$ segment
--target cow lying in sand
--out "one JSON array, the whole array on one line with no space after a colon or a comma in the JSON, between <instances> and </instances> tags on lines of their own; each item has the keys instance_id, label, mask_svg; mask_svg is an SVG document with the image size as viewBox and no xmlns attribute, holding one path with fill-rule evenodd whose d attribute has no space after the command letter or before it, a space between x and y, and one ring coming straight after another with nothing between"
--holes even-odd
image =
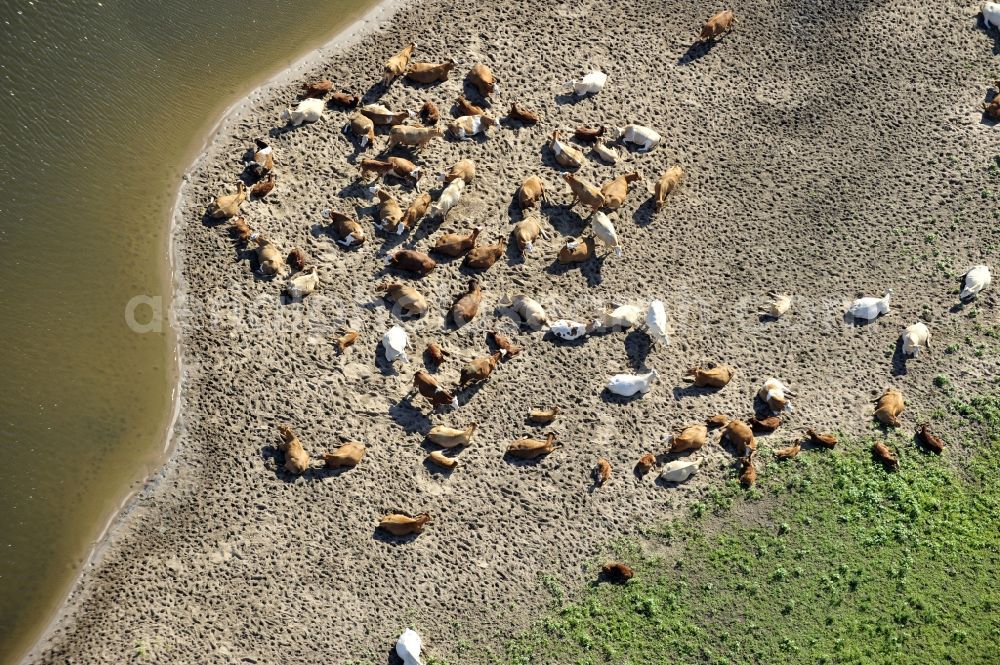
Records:
<instances>
[{"instance_id":1,"label":"cow lying in sand","mask_svg":"<svg viewBox=\"0 0 1000 665\"><path fill-rule=\"evenodd\" d=\"M454 60L449 59L441 63L428 63L424 62L412 63L406 73L405 78L411 81L424 84L430 84L447 80L450 72L456 66Z\"/></svg>"},{"instance_id":2,"label":"cow lying in sand","mask_svg":"<svg viewBox=\"0 0 1000 665\"><path fill-rule=\"evenodd\" d=\"M390 130L389 139L385 149L386 153L399 145L410 147L417 151L422 150L432 139L443 137L444 131L438 127L414 127L402 125L396 125Z\"/></svg>"}]
</instances>

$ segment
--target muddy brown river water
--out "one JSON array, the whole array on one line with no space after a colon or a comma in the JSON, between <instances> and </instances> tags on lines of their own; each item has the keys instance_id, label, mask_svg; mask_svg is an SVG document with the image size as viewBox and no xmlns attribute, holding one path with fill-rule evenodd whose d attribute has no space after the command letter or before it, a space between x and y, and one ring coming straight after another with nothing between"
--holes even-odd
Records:
<instances>
[{"instance_id":1,"label":"muddy brown river water","mask_svg":"<svg viewBox=\"0 0 1000 665\"><path fill-rule=\"evenodd\" d=\"M130 302L143 302L132 314L140 324L149 320L151 305L169 303L170 275L167 230L179 180L224 110L254 87L320 45L374 3L363 0L273 0L269 2L170 0L165 3L133 0L9 0L0 4L4 40L0 41L0 177L4 189L0 209L0 452L0 663L15 662L38 635L67 592L96 540L131 488L158 465L165 453L165 433L172 416L175 379L174 342L167 328L137 334L126 322Z\"/></svg>"}]
</instances>

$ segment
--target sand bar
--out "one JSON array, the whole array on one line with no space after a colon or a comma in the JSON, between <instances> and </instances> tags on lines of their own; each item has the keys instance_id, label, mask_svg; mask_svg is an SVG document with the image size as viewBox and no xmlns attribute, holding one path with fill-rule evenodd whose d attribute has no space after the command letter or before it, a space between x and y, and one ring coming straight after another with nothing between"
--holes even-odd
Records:
<instances>
[{"instance_id":1,"label":"sand bar","mask_svg":"<svg viewBox=\"0 0 1000 665\"><path fill-rule=\"evenodd\" d=\"M782 446L799 426L856 435L870 430L871 400L887 386L899 387L908 397L907 427L921 414L937 373L955 377L970 393L983 388L997 371L995 354L973 366L944 354L903 364L893 350L900 329L923 315L931 321L937 345L986 339L957 304L957 278L970 264L996 264L995 173L996 135L976 111L990 74L992 40L976 27L973 5L929 7L915 19L903 3L746 3L738 30L711 49L688 49L701 23L716 7L683 3L421 3L408 5L257 91L228 117L186 178L175 222L180 332L184 367L176 449L159 476L125 510L31 662L122 662L141 650L162 662L380 662L407 624L421 631L433 656L474 663L541 612L540 573L579 585L610 541L671 517L733 476L732 455L713 442L701 452L701 471L685 486L665 487L630 471L642 452L663 452L666 432L718 412L747 417L758 386L773 375L796 390L795 412L761 447ZM476 161L479 176L444 223L425 223L404 239L375 236L357 250L343 251L320 226L325 207L354 213L372 233L372 204L357 177L355 149L340 132L348 114L328 109L325 122L273 134L279 185L269 200L244 206L247 221L287 249L301 246L321 271L323 287L303 303L283 304L278 282L257 278L222 226L203 224L203 206L239 174L252 139L270 134L303 80L329 77L343 90L369 92L385 59L407 41L417 42L416 59L458 61L451 80L430 87L396 83L373 94L394 111L434 100L447 118L472 63L488 63L501 82L490 112L503 119L512 100L538 111L544 120L532 128L504 122L482 141L436 141L416 158L433 174L466 157ZM472 274L453 260L414 284L432 301L429 316L406 324L414 345L411 364L390 368L380 357L381 334L398 321L373 290L388 251L400 245L426 250L440 233L483 225L487 243L507 234L521 216L512 200L518 183L533 173L550 185L550 202L541 212L549 237L525 260L512 249L482 277L485 299L478 319L456 331L444 327L443 316ZM589 224L569 203L545 140L554 128L631 122L653 126L664 139L649 155L627 151L613 168L589 157L578 173L597 184L636 170L650 186L667 167L680 163L689 175L659 214L641 185L613 217L624 250L569 269L554 262L563 238L578 236ZM642 332L618 332L565 344L511 326L493 310L504 293L532 294L556 317L586 321L605 306L664 300L671 321L672 344L652 346ZM451 384L464 359L486 353L486 331L500 326L525 348L482 386L464 393L458 411L440 414L406 395L424 343L433 339L456 353L437 374ZM348 439L366 442L369 451L356 470L293 477L280 470L276 424L290 423L314 457ZM423 433L434 424L480 423L476 437L449 476L426 464ZM662 379L642 400L611 399L600 390L610 374L655 367ZM845 304L860 294L877 295L894 288L893 311L873 325L853 328L841 320ZM513 463L502 456L509 440L552 430L564 446L536 464ZM431 512L435 522L416 540L384 538L373 527L389 511ZM720 392L689 389L680 379L690 365L720 361L737 369L733 382ZM561 84L594 68L609 74L608 86L596 96L573 100ZM796 307L778 322L761 321L759 311L773 290L794 293ZM530 409L554 404L564 412L549 428L532 427L524 418ZM361 333L356 346L338 356L329 339L343 325ZM593 488L590 473L598 456L610 459L615 475L605 487ZM980 323L996 325L995 294L976 303ZM389 182L404 206L416 195L409 186ZM474 644L474 653L459 652L459 637Z\"/></svg>"}]
</instances>

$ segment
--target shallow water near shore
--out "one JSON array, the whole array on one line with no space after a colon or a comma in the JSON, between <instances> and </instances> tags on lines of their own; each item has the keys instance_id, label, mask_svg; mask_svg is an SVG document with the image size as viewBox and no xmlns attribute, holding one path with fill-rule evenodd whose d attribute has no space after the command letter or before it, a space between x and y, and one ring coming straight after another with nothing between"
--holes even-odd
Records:
<instances>
[{"instance_id":1,"label":"shallow water near shore","mask_svg":"<svg viewBox=\"0 0 1000 665\"><path fill-rule=\"evenodd\" d=\"M176 375L172 337L166 328L139 334L126 325L127 303L139 295L167 305L171 293L167 239L170 215L181 176L221 113L256 85L332 37L372 3L361 0L274 0L268 3L171 1L166 3L65 1L55 2L10 2L0 7L6 40L0 46L0 79L3 83L0 175L7 191L0 206L0 305L4 353L0 358L0 446L5 458L0 474L0 662L13 662L26 650L58 605L100 533L128 491L162 461ZM140 324L150 318L145 304L135 312Z\"/></svg>"}]
</instances>

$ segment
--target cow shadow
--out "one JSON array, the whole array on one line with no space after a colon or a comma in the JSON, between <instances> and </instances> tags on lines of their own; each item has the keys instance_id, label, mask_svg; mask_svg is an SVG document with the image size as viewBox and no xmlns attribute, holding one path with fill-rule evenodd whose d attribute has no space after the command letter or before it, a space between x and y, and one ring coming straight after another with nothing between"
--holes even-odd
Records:
<instances>
[{"instance_id":1,"label":"cow shadow","mask_svg":"<svg viewBox=\"0 0 1000 665\"><path fill-rule=\"evenodd\" d=\"M544 269L546 273L555 276L561 276L577 269L583 275L583 267L586 263L561 263L557 257L547 266Z\"/></svg>"},{"instance_id":2,"label":"cow shadow","mask_svg":"<svg viewBox=\"0 0 1000 665\"><path fill-rule=\"evenodd\" d=\"M273 471L277 479L288 484L294 483L298 479L298 475L289 473L284 468L285 456L276 445L268 444L263 446L258 450L261 458L264 462L266 467L273 465Z\"/></svg>"},{"instance_id":3,"label":"cow shadow","mask_svg":"<svg viewBox=\"0 0 1000 665\"><path fill-rule=\"evenodd\" d=\"M492 378L492 374L486 380L467 384L466 386L456 389L455 395L458 400L459 406L463 406L469 403L483 388ZM493 371L495 372L499 370L499 364L498 368Z\"/></svg>"},{"instance_id":4,"label":"cow shadow","mask_svg":"<svg viewBox=\"0 0 1000 665\"><path fill-rule=\"evenodd\" d=\"M520 205L519 193L520 191L520 184L512 193L506 209L507 217L512 224L525 219L526 216Z\"/></svg>"},{"instance_id":5,"label":"cow shadow","mask_svg":"<svg viewBox=\"0 0 1000 665\"><path fill-rule=\"evenodd\" d=\"M645 331L633 329L625 336L624 343L627 358L631 366L636 370L646 366L646 361L651 351L653 344L653 340Z\"/></svg>"},{"instance_id":6,"label":"cow shadow","mask_svg":"<svg viewBox=\"0 0 1000 665\"><path fill-rule=\"evenodd\" d=\"M456 262L460 262L464 260L464 254L453 256L436 251L431 247L428 253L436 261L439 266L452 264Z\"/></svg>"},{"instance_id":7,"label":"cow shadow","mask_svg":"<svg viewBox=\"0 0 1000 665\"><path fill-rule=\"evenodd\" d=\"M995 100L999 102L1000 92L994 87L992 87L987 89L982 102L984 107ZM990 127L996 126L1000 121L996 119L989 117L986 113L984 108L981 117L980 124Z\"/></svg>"},{"instance_id":8,"label":"cow shadow","mask_svg":"<svg viewBox=\"0 0 1000 665\"><path fill-rule=\"evenodd\" d=\"M645 393L637 392L630 396L623 396L610 392L606 387L601 391L600 396L601 400L608 404L621 405L627 405L640 400L645 396Z\"/></svg>"},{"instance_id":9,"label":"cow shadow","mask_svg":"<svg viewBox=\"0 0 1000 665\"><path fill-rule=\"evenodd\" d=\"M477 87L472 84L467 77L462 81L462 94L467 100L485 110L494 110L492 101L488 98L482 96Z\"/></svg>"},{"instance_id":10,"label":"cow shadow","mask_svg":"<svg viewBox=\"0 0 1000 665\"><path fill-rule=\"evenodd\" d=\"M416 395L412 394L389 406L388 410L389 416L408 433L420 433L428 431L431 426L431 421L425 413L413 403Z\"/></svg>"},{"instance_id":11,"label":"cow shadow","mask_svg":"<svg viewBox=\"0 0 1000 665\"><path fill-rule=\"evenodd\" d=\"M509 236L505 252L507 264L512 266L516 265L525 264L527 256L521 250L517 242L513 236Z\"/></svg>"},{"instance_id":12,"label":"cow shadow","mask_svg":"<svg viewBox=\"0 0 1000 665\"><path fill-rule=\"evenodd\" d=\"M753 397L752 408L754 417L760 420L776 414L773 413L769 405L758 393ZM785 393L790 399L791 393ZM754 433L758 435L758 432L755 428Z\"/></svg>"},{"instance_id":13,"label":"cow shadow","mask_svg":"<svg viewBox=\"0 0 1000 665\"><path fill-rule=\"evenodd\" d=\"M562 106L578 104L594 97L596 97L596 94L575 95L575 91L571 90L559 92L555 95L554 100L556 104Z\"/></svg>"},{"instance_id":14,"label":"cow shadow","mask_svg":"<svg viewBox=\"0 0 1000 665\"><path fill-rule=\"evenodd\" d=\"M247 245L243 245L238 241L234 241L233 245L234 251L234 263L241 263L245 261L247 262L251 272L255 272L259 265L257 265L257 254L255 250Z\"/></svg>"},{"instance_id":15,"label":"cow shadow","mask_svg":"<svg viewBox=\"0 0 1000 665\"><path fill-rule=\"evenodd\" d=\"M437 81L426 83L407 78L406 76L399 77L400 85L404 88L416 91L427 92L442 85L443 81Z\"/></svg>"},{"instance_id":16,"label":"cow shadow","mask_svg":"<svg viewBox=\"0 0 1000 665\"><path fill-rule=\"evenodd\" d=\"M410 230L401 234L397 233L394 229L388 229L381 227L376 227L383 240L379 250L380 254L386 254L393 250L402 246L410 239ZM410 246L413 246L411 241Z\"/></svg>"},{"instance_id":17,"label":"cow shadow","mask_svg":"<svg viewBox=\"0 0 1000 665\"><path fill-rule=\"evenodd\" d=\"M505 129L516 131L523 129L533 129L538 127L542 122L531 122L518 119L514 117L509 113L498 120L498 124Z\"/></svg>"},{"instance_id":18,"label":"cow shadow","mask_svg":"<svg viewBox=\"0 0 1000 665\"><path fill-rule=\"evenodd\" d=\"M443 222L442 218L438 216L432 217L426 213L415 225L415 227L410 231L411 246L414 246L422 240L429 238L441 229ZM453 258L435 251L432 245L425 250L438 264L447 263Z\"/></svg>"},{"instance_id":19,"label":"cow shadow","mask_svg":"<svg viewBox=\"0 0 1000 665\"><path fill-rule=\"evenodd\" d=\"M377 102L388 91L392 84L392 82L384 83L380 80L373 83L361 96L360 105L365 105Z\"/></svg>"},{"instance_id":20,"label":"cow shadow","mask_svg":"<svg viewBox=\"0 0 1000 665\"><path fill-rule=\"evenodd\" d=\"M321 480L329 478L335 478L352 471L357 467L343 466L333 468L329 468L325 466L317 467L311 470L311 475L317 479Z\"/></svg>"},{"instance_id":21,"label":"cow shadow","mask_svg":"<svg viewBox=\"0 0 1000 665\"><path fill-rule=\"evenodd\" d=\"M669 451L657 455L657 464L662 465L668 462L685 459L701 452L705 447L700 448L695 448L679 451ZM665 441L669 447L670 444Z\"/></svg>"},{"instance_id":22,"label":"cow shadow","mask_svg":"<svg viewBox=\"0 0 1000 665\"><path fill-rule=\"evenodd\" d=\"M987 36L993 40L992 53L995 56L1000 55L1000 30L987 24L985 16L980 12L976 18L976 28L984 32Z\"/></svg>"},{"instance_id":23,"label":"cow shadow","mask_svg":"<svg viewBox=\"0 0 1000 665\"><path fill-rule=\"evenodd\" d=\"M677 386L672 390L675 400L679 401L685 398L692 397L703 397L717 392L721 389L705 386L699 387L692 383L686 383L683 385Z\"/></svg>"},{"instance_id":24,"label":"cow shadow","mask_svg":"<svg viewBox=\"0 0 1000 665\"><path fill-rule=\"evenodd\" d=\"M552 453L544 454L532 459L527 459L518 457L506 451L503 456L504 462L512 466L520 468L528 468L537 466L540 464Z\"/></svg>"},{"instance_id":25,"label":"cow shadow","mask_svg":"<svg viewBox=\"0 0 1000 665\"><path fill-rule=\"evenodd\" d=\"M417 533L400 536L396 536L389 533L376 526L373 532L372 539L393 547L403 546L411 543L417 539L421 534ZM390 662L402 663L402 660L397 657L394 661L390 659Z\"/></svg>"},{"instance_id":26,"label":"cow shadow","mask_svg":"<svg viewBox=\"0 0 1000 665\"><path fill-rule=\"evenodd\" d=\"M365 183L358 175L340 188L337 193L338 198L343 199L355 198L356 199L362 199L370 202L375 200L375 195L371 193L371 187L378 184L378 181L371 183ZM370 204L366 206L354 206L356 215L360 215L365 210L368 214L377 209L376 205Z\"/></svg>"},{"instance_id":27,"label":"cow shadow","mask_svg":"<svg viewBox=\"0 0 1000 665\"><path fill-rule=\"evenodd\" d=\"M298 125L294 125L289 120L285 125L273 127L267 131L270 138L280 138L287 134L294 133L304 128L307 129L311 126L330 121L325 119L321 119L315 122L302 122Z\"/></svg>"},{"instance_id":28,"label":"cow shadow","mask_svg":"<svg viewBox=\"0 0 1000 665\"><path fill-rule=\"evenodd\" d=\"M656 214L655 207L655 202L652 196L650 196L638 206L632 214L632 218L635 225L639 227L646 227L652 223Z\"/></svg>"},{"instance_id":29,"label":"cow shadow","mask_svg":"<svg viewBox=\"0 0 1000 665\"><path fill-rule=\"evenodd\" d=\"M849 311L842 316L842 320L846 325L857 328L865 328L872 325L878 321L881 317L876 317L872 319L855 318Z\"/></svg>"},{"instance_id":30,"label":"cow shadow","mask_svg":"<svg viewBox=\"0 0 1000 665\"><path fill-rule=\"evenodd\" d=\"M697 41L692 44L688 48L680 57L677 62L677 65L682 66L693 64L698 60L709 54L718 42L715 40L709 40L707 41Z\"/></svg>"},{"instance_id":31,"label":"cow shadow","mask_svg":"<svg viewBox=\"0 0 1000 665\"><path fill-rule=\"evenodd\" d=\"M217 228L230 222L230 219L224 218L217 218L213 217L209 209L210 206L206 206L202 213L201 219L200 220L203 227L210 228Z\"/></svg>"},{"instance_id":32,"label":"cow shadow","mask_svg":"<svg viewBox=\"0 0 1000 665\"><path fill-rule=\"evenodd\" d=\"M393 362L386 360L385 351L381 338L374 343L374 354L376 367L383 375L388 376L400 375L401 373L398 368L398 365L404 362L400 358Z\"/></svg>"},{"instance_id":33,"label":"cow shadow","mask_svg":"<svg viewBox=\"0 0 1000 665\"><path fill-rule=\"evenodd\" d=\"M902 337L897 338L892 359L892 366L890 372L892 376L905 376L908 372L907 367L907 363L909 359L903 351L903 346Z\"/></svg>"},{"instance_id":34,"label":"cow shadow","mask_svg":"<svg viewBox=\"0 0 1000 665\"><path fill-rule=\"evenodd\" d=\"M345 158L347 162L355 166L358 166L358 161L375 148L373 141L362 145L361 138L353 134L346 125L338 134L340 140L347 144L351 151ZM372 157L378 153L372 152Z\"/></svg>"},{"instance_id":35,"label":"cow shadow","mask_svg":"<svg viewBox=\"0 0 1000 665\"><path fill-rule=\"evenodd\" d=\"M564 236L567 240L571 239L575 239L583 233L589 226L587 218L582 217L577 211L565 206L546 206L543 210L547 210L545 217L552 228L557 234Z\"/></svg>"}]
</instances>

